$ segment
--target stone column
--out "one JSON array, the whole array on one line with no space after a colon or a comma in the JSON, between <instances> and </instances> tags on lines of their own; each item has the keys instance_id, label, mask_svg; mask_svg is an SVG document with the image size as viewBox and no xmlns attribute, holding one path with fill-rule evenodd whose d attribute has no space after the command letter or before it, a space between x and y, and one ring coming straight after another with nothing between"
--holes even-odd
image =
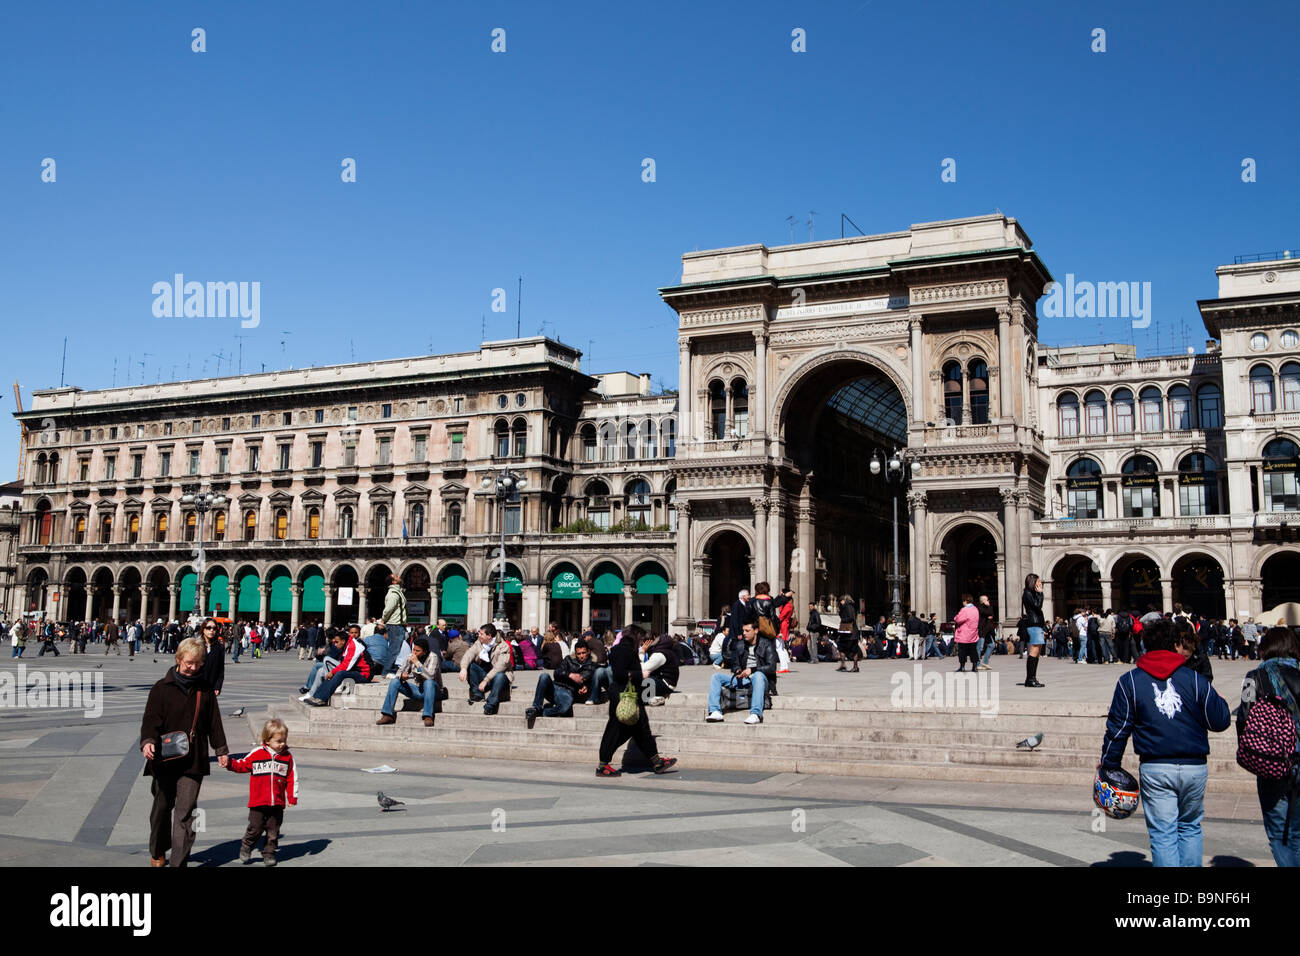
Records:
<instances>
[{"instance_id":1,"label":"stone column","mask_svg":"<svg viewBox=\"0 0 1300 956\"><path fill-rule=\"evenodd\" d=\"M929 549L927 519L928 496L925 490L914 490L907 493L907 504L910 510L911 520L909 571L910 581L910 607L918 612L928 608L927 583L927 570Z\"/></svg>"},{"instance_id":2,"label":"stone column","mask_svg":"<svg viewBox=\"0 0 1300 956\"><path fill-rule=\"evenodd\" d=\"M930 580L929 587L930 601L927 611L934 612L937 616L937 620L940 624L948 619L946 582L947 560L945 555L939 554L930 557L929 562Z\"/></svg>"},{"instance_id":3,"label":"stone column","mask_svg":"<svg viewBox=\"0 0 1300 956\"><path fill-rule=\"evenodd\" d=\"M1100 581L1101 589L1101 599L1102 607L1098 609L1098 613L1102 613L1107 609L1113 607L1112 602L1112 581L1102 576Z\"/></svg>"},{"instance_id":4,"label":"stone column","mask_svg":"<svg viewBox=\"0 0 1300 956\"><path fill-rule=\"evenodd\" d=\"M789 584L789 576L784 566L783 556L785 537L785 525L786 509L783 497L779 491L771 497L771 518L769 523L767 548L768 552L767 569L774 596L784 587Z\"/></svg>"},{"instance_id":5,"label":"stone column","mask_svg":"<svg viewBox=\"0 0 1300 956\"><path fill-rule=\"evenodd\" d=\"M623 589L623 620L622 625L625 627L633 622L633 585L628 584L624 584Z\"/></svg>"},{"instance_id":6,"label":"stone column","mask_svg":"<svg viewBox=\"0 0 1300 956\"><path fill-rule=\"evenodd\" d=\"M767 343L767 330L754 331L755 345L755 372L750 397L751 434L765 439L767 418L766 411Z\"/></svg>"},{"instance_id":7,"label":"stone column","mask_svg":"<svg viewBox=\"0 0 1300 956\"><path fill-rule=\"evenodd\" d=\"M366 588L364 584L358 583L354 596L356 603L355 607L357 623L364 625L366 622Z\"/></svg>"},{"instance_id":8,"label":"stone column","mask_svg":"<svg viewBox=\"0 0 1300 956\"><path fill-rule=\"evenodd\" d=\"M113 584L111 588L113 596L111 612L111 619L114 623L118 623L120 611L120 602L122 587L117 584Z\"/></svg>"},{"instance_id":9,"label":"stone column","mask_svg":"<svg viewBox=\"0 0 1300 956\"><path fill-rule=\"evenodd\" d=\"M1054 612L1052 594L1052 582L1042 578L1043 590L1043 603L1042 608L1046 629L1050 630L1054 617ZM1022 586L1016 597L1016 603L1013 615L1018 619L1020 611L1020 595L1023 591L1023 581Z\"/></svg>"},{"instance_id":10,"label":"stone column","mask_svg":"<svg viewBox=\"0 0 1300 956\"><path fill-rule=\"evenodd\" d=\"M1023 586L1023 576L1021 565L1020 531L1019 512L1017 501L1018 495L1013 487L1003 487L998 490L1002 503L1004 534L1004 544L1003 549L1006 562L1006 572L1012 594L1019 594ZM1018 589L1016 582L1020 585Z\"/></svg>"},{"instance_id":11,"label":"stone column","mask_svg":"<svg viewBox=\"0 0 1300 956\"><path fill-rule=\"evenodd\" d=\"M1173 517L1178 515L1178 499L1174 487L1173 479L1159 479L1160 513L1161 517Z\"/></svg>"},{"instance_id":12,"label":"stone column","mask_svg":"<svg viewBox=\"0 0 1300 956\"><path fill-rule=\"evenodd\" d=\"M668 605L667 612L670 625L674 623L678 620L678 589L676 584L669 584L668 591Z\"/></svg>"},{"instance_id":13,"label":"stone column","mask_svg":"<svg viewBox=\"0 0 1300 956\"><path fill-rule=\"evenodd\" d=\"M439 604L440 606L440 585L435 582L430 585L429 591L430 597L430 630L436 627L437 621L440 615Z\"/></svg>"},{"instance_id":14,"label":"stone column","mask_svg":"<svg viewBox=\"0 0 1300 956\"><path fill-rule=\"evenodd\" d=\"M139 613L135 616L143 622L152 617L149 607L152 591L147 581L142 581L140 588L140 602Z\"/></svg>"},{"instance_id":15,"label":"stone column","mask_svg":"<svg viewBox=\"0 0 1300 956\"><path fill-rule=\"evenodd\" d=\"M755 524L755 544L751 558L753 571L751 584L766 580L767 572L767 561L768 511L770 504L769 499L765 497L754 497L749 500L754 510Z\"/></svg>"},{"instance_id":16,"label":"stone column","mask_svg":"<svg viewBox=\"0 0 1300 956\"><path fill-rule=\"evenodd\" d=\"M798 603L798 611L806 615L807 605L816 601L816 575L815 508L806 485L804 492L801 496L797 516L797 538L798 560L792 563L792 585L795 589Z\"/></svg>"},{"instance_id":17,"label":"stone column","mask_svg":"<svg viewBox=\"0 0 1300 956\"><path fill-rule=\"evenodd\" d=\"M1173 581L1171 578L1161 577L1160 582L1161 597L1159 608L1162 612L1166 610L1171 610L1172 604L1171 600Z\"/></svg>"},{"instance_id":18,"label":"stone column","mask_svg":"<svg viewBox=\"0 0 1300 956\"><path fill-rule=\"evenodd\" d=\"M582 601L581 616L579 624L579 631L580 631L590 626L591 618L591 605L592 589L590 584L584 583L581 586Z\"/></svg>"},{"instance_id":19,"label":"stone column","mask_svg":"<svg viewBox=\"0 0 1300 956\"><path fill-rule=\"evenodd\" d=\"M550 596L549 586L547 582L543 582L537 586L537 597L538 615L537 626L544 633L549 622Z\"/></svg>"},{"instance_id":20,"label":"stone column","mask_svg":"<svg viewBox=\"0 0 1300 956\"><path fill-rule=\"evenodd\" d=\"M258 588L260 597L259 608L259 621L264 622L268 620L270 587L264 583L259 583Z\"/></svg>"},{"instance_id":21,"label":"stone column","mask_svg":"<svg viewBox=\"0 0 1300 956\"><path fill-rule=\"evenodd\" d=\"M326 584L322 587L325 605L323 616L322 625L327 628L332 626L333 622L333 615L335 598L337 593L337 588L331 584Z\"/></svg>"},{"instance_id":22,"label":"stone column","mask_svg":"<svg viewBox=\"0 0 1300 956\"><path fill-rule=\"evenodd\" d=\"M1010 306L997 308L998 320L999 407L999 414L1004 420L1013 417L1012 398L1011 390L1016 378L1012 364L1012 349L1010 325Z\"/></svg>"},{"instance_id":23,"label":"stone column","mask_svg":"<svg viewBox=\"0 0 1300 956\"><path fill-rule=\"evenodd\" d=\"M910 342L912 408L911 421L918 424L926 421L925 398L925 380L923 357L923 339L922 334L923 316L913 314L909 320Z\"/></svg>"},{"instance_id":24,"label":"stone column","mask_svg":"<svg viewBox=\"0 0 1300 956\"><path fill-rule=\"evenodd\" d=\"M226 616L234 620L238 613L238 600L239 590L238 583L233 581L228 581L227 592L227 596L228 602L226 610Z\"/></svg>"},{"instance_id":25,"label":"stone column","mask_svg":"<svg viewBox=\"0 0 1300 956\"><path fill-rule=\"evenodd\" d=\"M178 603L180 590L179 586L173 585L168 588L169 592L168 622L177 620L178 608Z\"/></svg>"},{"instance_id":26,"label":"stone column","mask_svg":"<svg viewBox=\"0 0 1300 956\"><path fill-rule=\"evenodd\" d=\"M705 586L705 579L711 569L711 563L707 557L694 557L691 561L691 615L696 620L704 620L712 618L712 611L706 607L707 593Z\"/></svg>"},{"instance_id":27,"label":"stone column","mask_svg":"<svg viewBox=\"0 0 1300 956\"><path fill-rule=\"evenodd\" d=\"M95 620L94 611L94 601L96 590L95 586L88 582L85 588L86 594L86 602L84 618L87 622Z\"/></svg>"},{"instance_id":28,"label":"stone column","mask_svg":"<svg viewBox=\"0 0 1300 956\"><path fill-rule=\"evenodd\" d=\"M676 506L677 520L675 559L675 572L679 590L679 601L678 608L682 616L675 620L689 620L691 616L691 601L693 593L689 571L692 553L691 534L691 506L689 501L679 501Z\"/></svg>"},{"instance_id":29,"label":"stone column","mask_svg":"<svg viewBox=\"0 0 1300 956\"><path fill-rule=\"evenodd\" d=\"M691 360L689 340L679 340L679 368L677 442L685 448L692 436L692 386L690 372Z\"/></svg>"},{"instance_id":30,"label":"stone column","mask_svg":"<svg viewBox=\"0 0 1300 956\"><path fill-rule=\"evenodd\" d=\"M209 590L207 584L196 580L196 589L199 594L199 604L201 613L206 615L208 610L208 596ZM187 615L191 609L186 609Z\"/></svg>"},{"instance_id":31,"label":"stone column","mask_svg":"<svg viewBox=\"0 0 1300 956\"><path fill-rule=\"evenodd\" d=\"M303 591L302 586L296 582L290 585L291 597L291 611L290 630L295 633L299 625L301 613L301 598Z\"/></svg>"},{"instance_id":32,"label":"stone column","mask_svg":"<svg viewBox=\"0 0 1300 956\"><path fill-rule=\"evenodd\" d=\"M730 438L734 426L734 397L733 390L729 382L724 382L724 388L725 408L724 431L723 438Z\"/></svg>"}]
</instances>

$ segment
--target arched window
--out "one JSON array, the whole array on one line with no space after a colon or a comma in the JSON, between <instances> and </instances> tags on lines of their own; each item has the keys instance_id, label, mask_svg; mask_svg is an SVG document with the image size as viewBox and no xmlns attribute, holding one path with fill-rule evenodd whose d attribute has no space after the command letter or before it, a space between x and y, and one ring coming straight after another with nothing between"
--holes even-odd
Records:
<instances>
[{"instance_id":1,"label":"arched window","mask_svg":"<svg viewBox=\"0 0 1300 956\"><path fill-rule=\"evenodd\" d=\"M1136 455L1131 457L1123 464L1121 481L1124 518L1145 518L1156 517L1160 515L1159 503L1158 470L1155 462L1147 455Z\"/></svg>"},{"instance_id":2,"label":"arched window","mask_svg":"<svg viewBox=\"0 0 1300 956\"><path fill-rule=\"evenodd\" d=\"M1179 492L1180 514L1186 516L1214 515L1219 513L1218 475L1215 461L1202 453L1190 453L1182 458L1179 464Z\"/></svg>"},{"instance_id":3,"label":"arched window","mask_svg":"<svg viewBox=\"0 0 1300 956\"><path fill-rule=\"evenodd\" d=\"M585 424L581 430L582 460L586 462L593 462L598 460L596 429L594 425L590 424Z\"/></svg>"},{"instance_id":4,"label":"arched window","mask_svg":"<svg viewBox=\"0 0 1300 956\"><path fill-rule=\"evenodd\" d=\"M1057 402L1060 433L1061 438L1077 437L1079 433L1079 405L1077 396L1069 392L1059 395Z\"/></svg>"},{"instance_id":5,"label":"arched window","mask_svg":"<svg viewBox=\"0 0 1300 956\"><path fill-rule=\"evenodd\" d=\"M1263 451L1263 464L1264 510L1272 512L1281 511L1300 511L1300 488L1297 483L1297 468L1300 463L1300 448L1292 440L1281 438L1268 442Z\"/></svg>"},{"instance_id":6,"label":"arched window","mask_svg":"<svg viewBox=\"0 0 1300 956\"><path fill-rule=\"evenodd\" d=\"M629 422L624 426L623 443L623 452L624 460L636 460L638 453L638 429L635 423Z\"/></svg>"},{"instance_id":7,"label":"arched window","mask_svg":"<svg viewBox=\"0 0 1300 956\"><path fill-rule=\"evenodd\" d=\"M1274 411L1274 382L1271 368L1265 365L1256 365L1250 372L1251 409L1256 414L1266 414Z\"/></svg>"},{"instance_id":8,"label":"arched window","mask_svg":"<svg viewBox=\"0 0 1300 956\"><path fill-rule=\"evenodd\" d=\"M58 453L53 453L49 456L45 479L47 483L56 483L58 480L58 468L60 459Z\"/></svg>"},{"instance_id":9,"label":"arched window","mask_svg":"<svg viewBox=\"0 0 1300 956\"><path fill-rule=\"evenodd\" d=\"M221 511L216 513L214 520L214 539L218 541L224 541L226 534L227 517L225 512Z\"/></svg>"},{"instance_id":10,"label":"arched window","mask_svg":"<svg viewBox=\"0 0 1300 956\"><path fill-rule=\"evenodd\" d=\"M675 419L667 419L663 426L664 446L664 456L668 458L675 458L676 433L676 426Z\"/></svg>"},{"instance_id":11,"label":"arched window","mask_svg":"<svg viewBox=\"0 0 1300 956\"><path fill-rule=\"evenodd\" d=\"M748 437L748 399L749 391L746 381L742 379L737 379L732 382L731 388L733 405L733 419L736 436L740 438Z\"/></svg>"},{"instance_id":12,"label":"arched window","mask_svg":"<svg viewBox=\"0 0 1300 956\"><path fill-rule=\"evenodd\" d=\"M1113 393L1112 400L1114 411L1114 429L1116 434L1132 434L1135 429L1135 412L1133 395L1132 391L1126 388L1120 388Z\"/></svg>"},{"instance_id":13,"label":"arched window","mask_svg":"<svg viewBox=\"0 0 1300 956\"><path fill-rule=\"evenodd\" d=\"M100 519L99 532L99 543L104 544L112 543L112 535L113 519L112 515L105 515Z\"/></svg>"},{"instance_id":14,"label":"arched window","mask_svg":"<svg viewBox=\"0 0 1300 956\"><path fill-rule=\"evenodd\" d=\"M424 527L425 511L423 503L415 503L411 509L411 525L409 531L409 535L415 537L424 537Z\"/></svg>"},{"instance_id":15,"label":"arched window","mask_svg":"<svg viewBox=\"0 0 1300 956\"><path fill-rule=\"evenodd\" d=\"M1088 436L1101 436L1106 434L1107 414L1107 401L1104 393L1099 390L1093 390L1085 395L1085 431Z\"/></svg>"},{"instance_id":16,"label":"arched window","mask_svg":"<svg viewBox=\"0 0 1300 956\"><path fill-rule=\"evenodd\" d=\"M387 538L389 534L389 514L387 506L381 504L374 509L373 520L372 536L378 538Z\"/></svg>"},{"instance_id":17,"label":"arched window","mask_svg":"<svg viewBox=\"0 0 1300 956\"><path fill-rule=\"evenodd\" d=\"M617 435L615 427L612 423L607 423L601 427L599 436L600 444L600 461L615 461L617 454Z\"/></svg>"},{"instance_id":18,"label":"arched window","mask_svg":"<svg viewBox=\"0 0 1300 956\"><path fill-rule=\"evenodd\" d=\"M35 477L34 483L38 485L46 483L47 465L47 457L45 453L41 453L36 456L34 473Z\"/></svg>"},{"instance_id":19,"label":"arched window","mask_svg":"<svg viewBox=\"0 0 1300 956\"><path fill-rule=\"evenodd\" d=\"M446 509L447 534L451 536L458 536L462 533L461 528L461 506L457 503L450 503Z\"/></svg>"},{"instance_id":20,"label":"arched window","mask_svg":"<svg viewBox=\"0 0 1300 956\"><path fill-rule=\"evenodd\" d=\"M610 524L610 513L611 509L608 486L602 481L596 480L589 483L586 488L585 495L587 518L601 528L608 528Z\"/></svg>"},{"instance_id":21,"label":"arched window","mask_svg":"<svg viewBox=\"0 0 1300 956\"><path fill-rule=\"evenodd\" d=\"M320 508L313 507L308 510L307 519L307 535L309 539L319 539L320 535Z\"/></svg>"},{"instance_id":22,"label":"arched window","mask_svg":"<svg viewBox=\"0 0 1300 956\"><path fill-rule=\"evenodd\" d=\"M339 533L341 538L346 539L352 539L354 532L354 514L353 509L349 506L345 506L340 509L339 516Z\"/></svg>"},{"instance_id":23,"label":"arched window","mask_svg":"<svg viewBox=\"0 0 1300 956\"><path fill-rule=\"evenodd\" d=\"M638 479L629 483L626 488L628 515L629 521L634 525L639 522L647 529L651 526L651 490L648 482L642 479Z\"/></svg>"},{"instance_id":24,"label":"arched window","mask_svg":"<svg viewBox=\"0 0 1300 956\"><path fill-rule=\"evenodd\" d=\"M165 513L158 513L155 518L154 539L155 543L163 543L167 541L168 521L168 515Z\"/></svg>"},{"instance_id":25,"label":"arched window","mask_svg":"<svg viewBox=\"0 0 1300 956\"><path fill-rule=\"evenodd\" d=\"M1070 518L1103 518L1103 511L1101 489L1101 468L1097 462L1087 457L1074 462L1067 471L1067 498L1068 514Z\"/></svg>"},{"instance_id":26,"label":"arched window","mask_svg":"<svg viewBox=\"0 0 1300 956\"><path fill-rule=\"evenodd\" d=\"M256 511L250 509L245 512L243 522L245 541L252 541L256 539L257 523L257 515Z\"/></svg>"},{"instance_id":27,"label":"arched window","mask_svg":"<svg viewBox=\"0 0 1300 956\"><path fill-rule=\"evenodd\" d=\"M943 369L943 375L944 417L953 424L958 425L962 424L963 388L963 379L961 365L956 362L949 362ZM1072 434L1077 434L1077 430Z\"/></svg>"},{"instance_id":28,"label":"arched window","mask_svg":"<svg viewBox=\"0 0 1300 956\"><path fill-rule=\"evenodd\" d=\"M498 420L494 427L495 449L495 458L508 458L510 455L510 439L509 426L505 420Z\"/></svg>"},{"instance_id":29,"label":"arched window","mask_svg":"<svg viewBox=\"0 0 1300 956\"><path fill-rule=\"evenodd\" d=\"M1196 394L1197 402L1197 421L1199 429L1218 429L1222 427L1222 410L1220 389L1216 384L1208 383L1199 387Z\"/></svg>"},{"instance_id":30,"label":"arched window","mask_svg":"<svg viewBox=\"0 0 1300 956\"><path fill-rule=\"evenodd\" d=\"M1283 364L1280 371L1282 402L1282 411L1293 411L1300 410L1300 364L1291 362ZM57 456L52 456L53 467L57 467Z\"/></svg>"},{"instance_id":31,"label":"arched window","mask_svg":"<svg viewBox=\"0 0 1300 956\"><path fill-rule=\"evenodd\" d=\"M184 540L188 542L195 541L197 529L197 517L196 513L191 511L185 515L184 526Z\"/></svg>"},{"instance_id":32,"label":"arched window","mask_svg":"<svg viewBox=\"0 0 1300 956\"><path fill-rule=\"evenodd\" d=\"M1179 384L1170 388L1168 394L1170 423L1170 427L1175 430L1189 430L1193 427L1190 389L1184 385Z\"/></svg>"},{"instance_id":33,"label":"arched window","mask_svg":"<svg viewBox=\"0 0 1300 956\"><path fill-rule=\"evenodd\" d=\"M33 539L31 543L42 545L48 545L52 542L53 524L53 515L50 501L42 500L37 507L37 519L33 529Z\"/></svg>"},{"instance_id":34,"label":"arched window","mask_svg":"<svg viewBox=\"0 0 1300 956\"><path fill-rule=\"evenodd\" d=\"M514 457L525 457L527 453L527 423L525 419L521 418L516 418L512 425L512 451Z\"/></svg>"},{"instance_id":35,"label":"arched window","mask_svg":"<svg viewBox=\"0 0 1300 956\"><path fill-rule=\"evenodd\" d=\"M641 430L642 452L641 457L645 459L653 459L658 457L658 444L656 423L652 420L642 423Z\"/></svg>"},{"instance_id":36,"label":"arched window","mask_svg":"<svg viewBox=\"0 0 1300 956\"><path fill-rule=\"evenodd\" d=\"M710 438L716 440L726 438L726 395L724 386L721 381L715 380L709 386Z\"/></svg>"},{"instance_id":37,"label":"arched window","mask_svg":"<svg viewBox=\"0 0 1300 956\"><path fill-rule=\"evenodd\" d=\"M141 515L137 512L128 517L128 534L127 538L128 542L133 544L139 542L140 533Z\"/></svg>"},{"instance_id":38,"label":"arched window","mask_svg":"<svg viewBox=\"0 0 1300 956\"><path fill-rule=\"evenodd\" d=\"M1140 391L1139 400L1143 433L1158 433L1163 431L1163 401L1159 390L1153 387L1149 387Z\"/></svg>"},{"instance_id":39,"label":"arched window","mask_svg":"<svg viewBox=\"0 0 1300 956\"><path fill-rule=\"evenodd\" d=\"M988 368L986 362L981 358L977 358L968 365L968 386L970 398L971 423L976 425L987 424L989 420L989 397Z\"/></svg>"},{"instance_id":40,"label":"arched window","mask_svg":"<svg viewBox=\"0 0 1300 956\"><path fill-rule=\"evenodd\" d=\"M87 527L87 519L85 515L78 515L74 518L73 533L73 542L77 544L81 544L85 543Z\"/></svg>"},{"instance_id":41,"label":"arched window","mask_svg":"<svg viewBox=\"0 0 1300 956\"><path fill-rule=\"evenodd\" d=\"M281 508L276 510L274 519L275 523L275 535L276 539L281 540L287 539L288 523L288 513L286 509Z\"/></svg>"}]
</instances>

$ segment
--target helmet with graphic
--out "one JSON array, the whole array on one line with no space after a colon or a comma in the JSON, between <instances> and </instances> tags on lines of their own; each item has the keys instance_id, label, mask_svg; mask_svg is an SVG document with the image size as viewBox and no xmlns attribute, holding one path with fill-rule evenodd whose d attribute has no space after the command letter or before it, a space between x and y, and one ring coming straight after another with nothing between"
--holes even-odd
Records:
<instances>
[{"instance_id":1,"label":"helmet with graphic","mask_svg":"<svg viewBox=\"0 0 1300 956\"><path fill-rule=\"evenodd\" d=\"M1138 780L1122 768L1099 768L1094 784L1094 801L1107 815L1115 819L1126 819L1138 808L1140 797Z\"/></svg>"}]
</instances>

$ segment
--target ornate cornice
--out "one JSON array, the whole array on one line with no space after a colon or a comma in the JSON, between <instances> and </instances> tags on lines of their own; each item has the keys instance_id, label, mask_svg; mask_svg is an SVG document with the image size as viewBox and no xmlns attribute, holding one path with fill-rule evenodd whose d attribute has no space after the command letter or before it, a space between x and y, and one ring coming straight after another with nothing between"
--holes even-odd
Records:
<instances>
[{"instance_id":1,"label":"ornate cornice","mask_svg":"<svg viewBox=\"0 0 1300 956\"><path fill-rule=\"evenodd\" d=\"M771 346L795 345L828 342L851 342L864 339L907 335L909 328L908 320L892 320L880 322L807 328L794 330L771 332L770 337Z\"/></svg>"},{"instance_id":2,"label":"ornate cornice","mask_svg":"<svg viewBox=\"0 0 1300 956\"><path fill-rule=\"evenodd\" d=\"M977 281L909 288L909 296L911 304L936 303L945 303L1002 297L1008 296L1008 287L1006 279L991 279Z\"/></svg>"}]
</instances>

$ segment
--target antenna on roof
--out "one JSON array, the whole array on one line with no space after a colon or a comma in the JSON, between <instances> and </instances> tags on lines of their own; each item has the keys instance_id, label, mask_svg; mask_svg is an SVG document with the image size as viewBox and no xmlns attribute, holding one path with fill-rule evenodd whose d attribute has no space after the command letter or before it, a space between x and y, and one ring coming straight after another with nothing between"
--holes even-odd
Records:
<instances>
[{"instance_id":1,"label":"antenna on roof","mask_svg":"<svg viewBox=\"0 0 1300 956\"><path fill-rule=\"evenodd\" d=\"M286 338L289 334L293 334L291 331L281 330L281 339L280 341L282 353L282 368L287 365L286 348Z\"/></svg>"},{"instance_id":2,"label":"antenna on roof","mask_svg":"<svg viewBox=\"0 0 1300 956\"><path fill-rule=\"evenodd\" d=\"M786 217L789 226L790 240L790 244L794 244L795 240L794 231L796 220L792 214Z\"/></svg>"},{"instance_id":3,"label":"antenna on roof","mask_svg":"<svg viewBox=\"0 0 1300 956\"><path fill-rule=\"evenodd\" d=\"M808 225L809 231L809 242L813 241L814 235L814 219L816 212L811 210L809 213Z\"/></svg>"},{"instance_id":4,"label":"antenna on roof","mask_svg":"<svg viewBox=\"0 0 1300 956\"><path fill-rule=\"evenodd\" d=\"M517 323L516 338L521 338L521 315L522 293L522 275L518 280L517 311Z\"/></svg>"}]
</instances>

